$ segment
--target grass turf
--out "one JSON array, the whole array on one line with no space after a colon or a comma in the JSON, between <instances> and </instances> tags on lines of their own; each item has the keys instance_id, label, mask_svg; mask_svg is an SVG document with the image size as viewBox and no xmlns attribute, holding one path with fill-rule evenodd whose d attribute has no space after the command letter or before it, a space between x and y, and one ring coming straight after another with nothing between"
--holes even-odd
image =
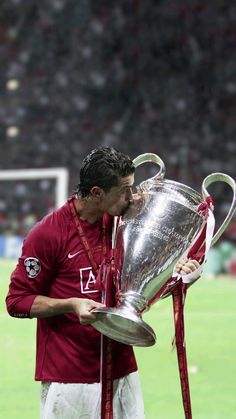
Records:
<instances>
[{"instance_id":1,"label":"grass turf","mask_svg":"<svg viewBox=\"0 0 236 419\"><path fill-rule=\"evenodd\" d=\"M236 313L236 281L225 277L219 277L213 280L200 279L188 292L185 311L186 339L187 346L188 364L191 371L189 375L193 415L193 419L235 419L236 415L236 364L235 360L236 346L236 331L235 327ZM0 260L0 322L1 334L0 357L0 410L2 419L37 419L39 415L39 383L33 382L35 350L35 321L26 319L12 319L6 314L4 301L8 286L9 275L16 263ZM171 341L174 333L172 307L172 302L169 298L156 303L144 316L144 320L153 327L157 335L157 344L149 348L135 348L141 379L145 403L146 419L184 419L176 355L171 348Z\"/></svg>"}]
</instances>

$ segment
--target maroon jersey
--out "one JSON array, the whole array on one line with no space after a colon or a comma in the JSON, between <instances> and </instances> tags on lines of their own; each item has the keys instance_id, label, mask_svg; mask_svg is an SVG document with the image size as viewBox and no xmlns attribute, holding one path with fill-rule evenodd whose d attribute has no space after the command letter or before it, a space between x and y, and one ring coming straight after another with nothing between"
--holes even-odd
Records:
<instances>
[{"instance_id":1,"label":"maroon jersey","mask_svg":"<svg viewBox=\"0 0 236 419\"><path fill-rule=\"evenodd\" d=\"M91 267L89 259L81 241L70 210L68 202L63 207L47 216L33 228L26 238L22 250L22 254L14 271L11 276L11 281L7 298L7 308L11 316L20 317L29 317L31 307L36 295L43 295L54 298L68 298L72 297L87 298L101 302L101 293L96 287L96 279ZM70 313L41 319L37 319L37 343L35 380L71 383L88 383L100 381L100 333L90 325L80 326L78 318L75 314ZM113 341L114 380L138 369L136 363L132 347ZM92 224L81 220L82 226L94 254L95 261L99 265L102 260L102 219Z\"/></svg>"}]
</instances>

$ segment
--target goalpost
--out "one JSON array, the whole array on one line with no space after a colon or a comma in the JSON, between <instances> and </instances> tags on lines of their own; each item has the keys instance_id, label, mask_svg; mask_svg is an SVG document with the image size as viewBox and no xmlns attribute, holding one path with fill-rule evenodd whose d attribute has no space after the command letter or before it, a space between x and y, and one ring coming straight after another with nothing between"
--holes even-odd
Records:
<instances>
[{"instance_id":1,"label":"goalpost","mask_svg":"<svg viewBox=\"0 0 236 419\"><path fill-rule=\"evenodd\" d=\"M55 204L56 208L60 207L64 203L67 198L68 194L68 188L69 174L67 168L48 168L44 169L26 169L4 170L0 170L0 181L11 181L24 180L47 179L54 179L56 183L55 192Z\"/></svg>"},{"instance_id":2,"label":"goalpost","mask_svg":"<svg viewBox=\"0 0 236 419\"><path fill-rule=\"evenodd\" d=\"M65 168L46 168L44 169L26 169L4 170L0 170L0 182L6 182L10 181L15 182L22 181L31 181L52 180L55 187L54 191L55 191L54 197L55 199L55 209L63 205L66 201L68 197L69 177L69 171ZM5 235L3 232L3 235L0 235L0 258L13 259L17 258L20 254L23 238L17 235Z\"/></svg>"}]
</instances>

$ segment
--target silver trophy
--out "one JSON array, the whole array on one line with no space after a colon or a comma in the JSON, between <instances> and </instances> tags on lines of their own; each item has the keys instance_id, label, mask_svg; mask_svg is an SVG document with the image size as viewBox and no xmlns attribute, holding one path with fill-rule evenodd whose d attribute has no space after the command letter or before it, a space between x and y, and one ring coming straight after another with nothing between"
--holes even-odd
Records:
<instances>
[{"instance_id":1,"label":"silver trophy","mask_svg":"<svg viewBox=\"0 0 236 419\"><path fill-rule=\"evenodd\" d=\"M236 186L234 180L228 175L221 173L212 173L203 180L201 194L189 187L177 182L164 179L165 171L165 166L163 162L156 154L147 153L137 157L134 161L135 167L147 162L156 163L159 167L158 173L153 177L141 183L137 188L137 192L134 196L134 200L125 214L119 222L113 241L116 267L116 307L108 307L94 310L97 316L93 326L103 334L122 343L138 346L150 346L155 343L156 337L152 328L142 319L142 315L148 308L154 296L159 294L159 298L163 298L168 295L178 279L169 280L172 276L173 270L177 262L189 249L202 230L206 222L206 218L198 210L200 204L204 202L209 195L207 187L213 183L218 181L227 183L233 189L233 200L227 216L219 229L214 236L211 245L217 241L228 225L235 211L235 196Z\"/></svg>"}]
</instances>

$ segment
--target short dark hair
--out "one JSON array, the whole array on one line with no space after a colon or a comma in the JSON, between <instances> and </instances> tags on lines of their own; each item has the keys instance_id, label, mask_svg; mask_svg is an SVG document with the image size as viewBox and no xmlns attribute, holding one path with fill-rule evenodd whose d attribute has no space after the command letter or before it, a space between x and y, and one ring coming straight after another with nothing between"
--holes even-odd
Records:
<instances>
[{"instance_id":1,"label":"short dark hair","mask_svg":"<svg viewBox=\"0 0 236 419\"><path fill-rule=\"evenodd\" d=\"M82 197L88 196L92 187L94 186L98 186L107 192L114 186L118 186L118 178L127 176L134 173L135 169L134 165L130 157L112 147L98 147L90 152L85 158L82 163L82 166L80 172L80 182L77 186L76 193Z\"/></svg>"}]
</instances>

